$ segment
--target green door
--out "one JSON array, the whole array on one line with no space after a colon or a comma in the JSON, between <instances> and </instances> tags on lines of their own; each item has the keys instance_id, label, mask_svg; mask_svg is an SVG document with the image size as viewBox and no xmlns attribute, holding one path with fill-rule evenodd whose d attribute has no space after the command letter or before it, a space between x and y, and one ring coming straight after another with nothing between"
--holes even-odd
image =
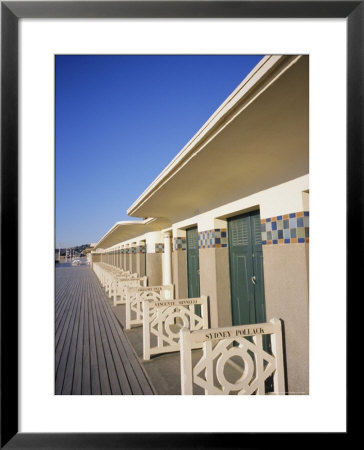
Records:
<instances>
[{"instance_id":1,"label":"green door","mask_svg":"<svg viewBox=\"0 0 364 450\"><path fill-rule=\"evenodd\" d=\"M197 227L186 229L187 256L187 266L188 288L188 298L200 297L200 289L199 266L199 257L198 234ZM201 308L198 304L195 308L196 314L201 315Z\"/></svg>"},{"instance_id":2,"label":"green door","mask_svg":"<svg viewBox=\"0 0 364 450\"><path fill-rule=\"evenodd\" d=\"M259 323L266 321L265 308L263 264L263 259L261 239L261 228L259 211L255 211L230 219L228 223L229 256L230 268L232 319L233 325L239 325Z\"/></svg>"}]
</instances>

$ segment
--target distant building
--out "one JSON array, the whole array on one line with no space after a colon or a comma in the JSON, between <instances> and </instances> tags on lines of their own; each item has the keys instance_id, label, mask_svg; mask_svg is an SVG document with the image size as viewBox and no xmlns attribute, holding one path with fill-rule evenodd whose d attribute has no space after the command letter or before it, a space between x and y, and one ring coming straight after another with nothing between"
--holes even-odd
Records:
<instances>
[{"instance_id":1,"label":"distant building","mask_svg":"<svg viewBox=\"0 0 364 450\"><path fill-rule=\"evenodd\" d=\"M131 217L148 218L141 221L118 222L94 245L90 254L93 262L102 261L148 276L148 285L174 284L176 298L184 298L205 295L209 297L211 327L265 322L276 316L284 321L288 389L291 394L308 394L309 390L309 174L309 61L307 56L265 56L252 71L162 172L130 207L128 213Z\"/></svg>"}]
</instances>

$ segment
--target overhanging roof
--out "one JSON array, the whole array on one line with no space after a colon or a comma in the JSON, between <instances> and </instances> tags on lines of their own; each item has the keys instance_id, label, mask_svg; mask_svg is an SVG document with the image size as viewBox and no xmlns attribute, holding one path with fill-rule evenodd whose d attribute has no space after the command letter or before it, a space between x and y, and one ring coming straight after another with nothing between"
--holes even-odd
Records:
<instances>
[{"instance_id":1,"label":"overhanging roof","mask_svg":"<svg viewBox=\"0 0 364 450\"><path fill-rule=\"evenodd\" d=\"M171 162L132 205L127 212L132 217L167 217L173 222L187 218L267 188L307 174L309 170L309 127L308 56L285 56L275 55L265 57L253 70Z\"/></svg>"},{"instance_id":2,"label":"overhanging roof","mask_svg":"<svg viewBox=\"0 0 364 450\"><path fill-rule=\"evenodd\" d=\"M94 247L93 250L100 248L106 249L124 241L132 239L149 232L162 230L171 226L170 221L162 218L154 219L149 218L142 221L121 221L116 223L100 240Z\"/></svg>"}]
</instances>

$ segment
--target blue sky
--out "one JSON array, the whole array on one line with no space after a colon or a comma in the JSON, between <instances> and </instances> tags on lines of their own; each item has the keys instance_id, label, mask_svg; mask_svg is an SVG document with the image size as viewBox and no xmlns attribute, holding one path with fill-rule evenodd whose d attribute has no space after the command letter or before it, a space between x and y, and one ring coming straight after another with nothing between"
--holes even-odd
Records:
<instances>
[{"instance_id":1,"label":"blue sky","mask_svg":"<svg viewBox=\"0 0 364 450\"><path fill-rule=\"evenodd\" d=\"M126 215L126 210L193 136L263 56L221 55L144 55L56 55L56 246L69 247L98 241L118 220L134 220Z\"/></svg>"}]
</instances>

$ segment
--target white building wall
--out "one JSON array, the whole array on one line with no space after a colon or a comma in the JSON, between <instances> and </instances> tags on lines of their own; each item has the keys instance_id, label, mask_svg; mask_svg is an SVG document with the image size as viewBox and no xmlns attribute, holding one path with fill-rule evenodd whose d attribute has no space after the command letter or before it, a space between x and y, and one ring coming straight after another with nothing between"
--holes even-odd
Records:
<instances>
[{"instance_id":1,"label":"white building wall","mask_svg":"<svg viewBox=\"0 0 364 450\"><path fill-rule=\"evenodd\" d=\"M218 228L226 227L225 219L234 215L258 208L260 209L260 215L261 219L272 217L304 210L307 205L303 194L309 187L309 174L301 177L238 200L221 206L206 212L173 224L173 236L178 237L183 236L182 230L197 223L198 231L203 231Z\"/></svg>"}]
</instances>

